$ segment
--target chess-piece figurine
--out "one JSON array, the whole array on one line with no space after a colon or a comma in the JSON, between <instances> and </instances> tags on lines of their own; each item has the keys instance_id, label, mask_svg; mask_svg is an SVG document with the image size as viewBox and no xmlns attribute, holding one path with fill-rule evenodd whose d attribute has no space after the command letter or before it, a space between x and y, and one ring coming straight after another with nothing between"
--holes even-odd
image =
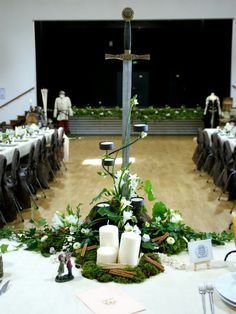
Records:
<instances>
[{"instance_id":1,"label":"chess-piece figurine","mask_svg":"<svg viewBox=\"0 0 236 314\"><path fill-rule=\"evenodd\" d=\"M73 114L71 102L70 98L67 96L65 96L65 92L64 91L60 91L59 93L59 97L56 98L54 108L54 118L58 119L57 120L57 128L62 127L63 127L66 134L70 133L69 132L69 116L72 116Z\"/></svg>"},{"instance_id":2,"label":"chess-piece figurine","mask_svg":"<svg viewBox=\"0 0 236 314\"><path fill-rule=\"evenodd\" d=\"M204 113L204 122L205 128L216 128L219 124L219 117L221 114L221 110L219 97L217 96L212 92L206 99Z\"/></svg>"}]
</instances>

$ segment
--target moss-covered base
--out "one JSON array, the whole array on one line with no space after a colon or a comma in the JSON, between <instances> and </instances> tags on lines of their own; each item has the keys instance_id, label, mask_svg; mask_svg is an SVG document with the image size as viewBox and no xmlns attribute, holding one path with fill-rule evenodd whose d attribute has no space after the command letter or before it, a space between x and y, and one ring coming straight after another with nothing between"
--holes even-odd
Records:
<instances>
[{"instance_id":1,"label":"moss-covered base","mask_svg":"<svg viewBox=\"0 0 236 314\"><path fill-rule=\"evenodd\" d=\"M113 282L125 284L134 283L141 283L146 279L152 276L158 275L161 271L159 269L145 260L143 256L149 256L153 260L160 263L159 255L154 253L146 254L141 257L139 264L135 268L128 267L123 270L127 271L131 271L135 272L135 276L132 278L127 278L120 276L111 274L106 270L102 268L96 264L96 251L92 251L87 253L83 259L79 254L76 258L76 263L77 267L82 267L82 275L89 279L95 279L100 282L109 282L113 281Z\"/></svg>"}]
</instances>

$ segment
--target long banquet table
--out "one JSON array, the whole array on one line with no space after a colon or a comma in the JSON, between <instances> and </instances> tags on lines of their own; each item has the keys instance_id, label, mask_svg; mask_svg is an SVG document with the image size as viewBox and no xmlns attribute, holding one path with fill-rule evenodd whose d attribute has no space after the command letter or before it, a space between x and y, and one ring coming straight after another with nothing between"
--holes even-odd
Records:
<instances>
[{"instance_id":1,"label":"long banquet table","mask_svg":"<svg viewBox=\"0 0 236 314\"><path fill-rule=\"evenodd\" d=\"M50 142L51 137L54 131L55 130L51 129L50 130L42 132L38 133L40 134L35 134L31 136L27 137L21 141L13 141L13 143L8 146L7 145L3 145L3 147L0 143L0 154L4 155L5 156L7 160L7 164L11 163L14 151L17 147L20 153L20 158L24 157L25 156L29 153L30 149L32 143L36 144L37 141L45 136L47 142Z\"/></svg>"},{"instance_id":2,"label":"long banquet table","mask_svg":"<svg viewBox=\"0 0 236 314\"><path fill-rule=\"evenodd\" d=\"M218 135L218 136L222 142L228 141L230 145L231 149L232 153L233 152L236 146L236 137L234 136L230 136L222 132L219 132L219 130L215 128L207 128L203 130L206 132L207 132L210 142L211 142L211 136L213 133L217 133Z\"/></svg>"},{"instance_id":3,"label":"long banquet table","mask_svg":"<svg viewBox=\"0 0 236 314\"><path fill-rule=\"evenodd\" d=\"M89 280L81 276L81 271L73 267L73 272L75 279L66 283L56 283L55 278L57 271L58 265L53 257L48 258L42 257L39 253L31 252L21 249L18 251L13 251L3 254L4 270L5 273L3 283L10 279L10 284L6 293L0 296L0 313L15 314L21 313L28 314L66 314L84 314L93 313L81 301L78 297L79 293L87 291L93 288L100 287L106 285L93 280ZM203 283L209 282L213 284L218 277L229 272L236 272L236 254L232 254L229 258L229 262L222 265L225 254L229 251L235 249L235 244L232 241L224 246L213 247L214 260L210 269L207 269L204 264L195 272L189 262L188 254L185 252L175 257L178 262L184 262L189 265L186 270L180 270L176 269L171 266L165 265L165 272L157 276L151 278L140 284L118 285L122 290L146 308L146 314L198 314L203 313L202 309L201 298L198 291L198 286ZM232 313L236 313L236 309L222 301L216 292L213 294L215 310L215 314ZM210 313L208 297L206 294L207 313ZM111 307L109 314L114 314ZM0 244L7 242L1 239Z\"/></svg>"}]
</instances>

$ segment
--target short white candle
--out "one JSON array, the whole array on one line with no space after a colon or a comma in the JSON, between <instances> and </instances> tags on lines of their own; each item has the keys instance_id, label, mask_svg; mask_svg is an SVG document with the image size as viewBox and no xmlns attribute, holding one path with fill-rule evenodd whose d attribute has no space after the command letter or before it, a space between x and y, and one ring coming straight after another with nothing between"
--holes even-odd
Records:
<instances>
[{"instance_id":1,"label":"short white candle","mask_svg":"<svg viewBox=\"0 0 236 314\"><path fill-rule=\"evenodd\" d=\"M116 249L113 247L100 247L97 251L97 264L103 264L116 263L117 257L117 249Z\"/></svg>"},{"instance_id":2,"label":"short white candle","mask_svg":"<svg viewBox=\"0 0 236 314\"><path fill-rule=\"evenodd\" d=\"M119 253L119 257L118 259L120 264L126 264L131 266L135 266L138 264L139 258L139 253L140 249L141 239L140 235L137 234L133 232L124 232L121 237L121 240Z\"/></svg>"},{"instance_id":3,"label":"short white candle","mask_svg":"<svg viewBox=\"0 0 236 314\"><path fill-rule=\"evenodd\" d=\"M100 247L112 247L116 249L118 249L119 245L119 234L118 227L114 225L105 225L99 228L99 235Z\"/></svg>"}]
</instances>

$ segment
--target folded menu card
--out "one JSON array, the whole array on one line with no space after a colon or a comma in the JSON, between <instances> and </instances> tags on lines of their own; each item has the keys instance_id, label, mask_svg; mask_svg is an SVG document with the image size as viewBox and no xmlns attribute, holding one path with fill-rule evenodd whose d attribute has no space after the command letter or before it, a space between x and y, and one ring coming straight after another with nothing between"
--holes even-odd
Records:
<instances>
[{"instance_id":1,"label":"folded menu card","mask_svg":"<svg viewBox=\"0 0 236 314\"><path fill-rule=\"evenodd\" d=\"M93 313L98 314L128 314L137 313L145 310L145 308L139 304L132 298L128 295L117 285L113 283L107 283L100 287L89 290L78 295L81 300Z\"/></svg>"}]
</instances>

